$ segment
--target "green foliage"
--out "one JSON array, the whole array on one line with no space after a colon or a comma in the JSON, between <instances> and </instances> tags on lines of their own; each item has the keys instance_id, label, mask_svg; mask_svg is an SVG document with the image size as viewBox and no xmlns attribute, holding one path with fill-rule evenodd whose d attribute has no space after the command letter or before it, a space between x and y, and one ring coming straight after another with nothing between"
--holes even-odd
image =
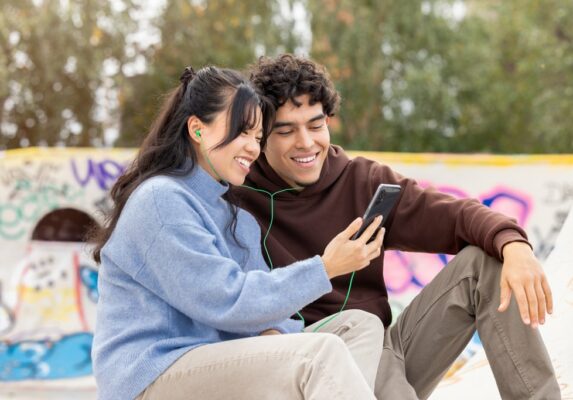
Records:
<instances>
[{"instance_id":1,"label":"green foliage","mask_svg":"<svg viewBox=\"0 0 573 400\"><path fill-rule=\"evenodd\" d=\"M0 104L2 131L0 138L0 147L17 147L21 144L40 145L64 145L79 146L100 145L104 125L98 113L96 101L96 90L106 87L112 87L118 83L113 77L104 76L102 68L104 61L117 63L119 69L126 60L125 51L125 36L136 24L130 19L127 11L114 11L107 0L86 2L78 0L61 1L0 0L0 40L1 54ZM127 7L133 9L133 5L128 2Z\"/></svg>"},{"instance_id":2,"label":"green foliage","mask_svg":"<svg viewBox=\"0 0 573 400\"><path fill-rule=\"evenodd\" d=\"M152 50L148 57L149 67L148 74L132 77L124 89L122 121L122 134L116 144L123 146L131 146L138 145L147 132L148 128L162 101L162 95L179 84L178 78L188 64L196 69L206 65L214 65L237 69L241 69L255 60L257 56L278 51L292 51L298 39L288 31L291 21L277 17L278 12L276 3L266 0L255 0L251 1L229 0L194 2L183 0L169 1L163 13L154 21L161 34L161 44Z\"/></svg>"},{"instance_id":3,"label":"green foliage","mask_svg":"<svg viewBox=\"0 0 573 400\"><path fill-rule=\"evenodd\" d=\"M330 0L320 3L310 2L313 16L313 56L327 65L344 99L339 125L335 125L335 140L350 148L398 151L500 152L504 153L573 152L573 115L570 111L573 104L573 25L565 21L573 21L573 3L554 0L454 1L439 0L409 1ZM447 13L460 4L466 5L465 18L457 20Z\"/></svg>"},{"instance_id":4,"label":"green foliage","mask_svg":"<svg viewBox=\"0 0 573 400\"><path fill-rule=\"evenodd\" d=\"M114 145L138 146L161 103L161 95L177 85L179 75L187 64L197 68L210 64L242 69L261 55L275 55L282 52L308 52L313 59L326 65L343 98L342 106L331 126L333 141L348 148L369 150L520 153L573 152L573 2L558 0L252 0L169 0L151 22L159 38L155 45L140 48L130 40L139 25L132 18L141 0L118 1L0 0L0 148L27 144L101 145L103 131L116 121L122 133ZM305 8L307 20L297 20L292 13L298 7ZM309 22L309 38L295 28ZM129 68L136 59L143 69ZM463 18L451 12L464 9ZM102 107L112 114L101 117Z\"/></svg>"}]
</instances>

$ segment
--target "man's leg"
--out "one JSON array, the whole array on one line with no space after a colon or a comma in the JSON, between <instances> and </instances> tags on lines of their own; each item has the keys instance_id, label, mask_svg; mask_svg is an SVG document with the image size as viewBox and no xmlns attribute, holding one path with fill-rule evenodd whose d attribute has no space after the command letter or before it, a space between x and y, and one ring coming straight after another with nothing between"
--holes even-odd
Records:
<instances>
[{"instance_id":1,"label":"man's leg","mask_svg":"<svg viewBox=\"0 0 573 400\"><path fill-rule=\"evenodd\" d=\"M390 388L392 383L385 371L384 359L404 359L403 370L407 382L420 398L427 398L468 342L477 328L497 383L501 396L505 399L560 399L560 392L548 354L538 331L522 323L516 302L512 300L511 306L503 313L496 311L499 305L501 264L476 247L470 246L463 250L427 285L398 318L395 324L388 330L383 354L377 379L376 392L378 399L387 396L386 387ZM400 388L412 396L411 389L405 386Z\"/></svg>"},{"instance_id":2,"label":"man's leg","mask_svg":"<svg viewBox=\"0 0 573 400\"><path fill-rule=\"evenodd\" d=\"M384 332L384 327L381 321L376 315L360 310L345 310L339 314L327 323L321 326L330 316L305 328L305 332L312 332L319 326L318 332L335 334L344 341L357 365L360 369L369 385L373 389L382 352Z\"/></svg>"}]
</instances>

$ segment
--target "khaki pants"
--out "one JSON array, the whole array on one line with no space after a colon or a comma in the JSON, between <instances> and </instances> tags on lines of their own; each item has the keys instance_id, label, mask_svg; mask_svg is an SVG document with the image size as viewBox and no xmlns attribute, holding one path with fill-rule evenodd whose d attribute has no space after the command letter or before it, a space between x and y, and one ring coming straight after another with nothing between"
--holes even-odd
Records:
<instances>
[{"instance_id":1,"label":"khaki pants","mask_svg":"<svg viewBox=\"0 0 573 400\"><path fill-rule=\"evenodd\" d=\"M201 346L186 353L169 368L139 396L137 400L166 399L201 399L212 400L221 399L270 400L311 399L315 400L336 399L352 400L359 399L374 399L373 388L382 352L384 329L378 317L360 310L350 310L343 312L315 333L310 333L320 322L305 328L306 333L294 334L261 336Z\"/></svg>"},{"instance_id":2,"label":"khaki pants","mask_svg":"<svg viewBox=\"0 0 573 400\"><path fill-rule=\"evenodd\" d=\"M476 247L470 246L461 251L418 295L400 315L395 324L386 331L383 352L378 373L375 392L378 399L415 399L428 397L456 358L462 351L477 329L497 383L502 399L561 399L560 391L551 362L539 332L522 323L516 302L512 295L511 307L503 313L497 311L500 300L500 280L501 264Z\"/></svg>"}]
</instances>

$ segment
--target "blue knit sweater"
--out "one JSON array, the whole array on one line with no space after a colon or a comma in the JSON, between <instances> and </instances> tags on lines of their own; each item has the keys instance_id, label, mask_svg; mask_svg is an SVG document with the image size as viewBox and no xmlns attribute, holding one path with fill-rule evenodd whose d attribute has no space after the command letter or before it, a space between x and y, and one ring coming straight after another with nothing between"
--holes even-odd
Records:
<instances>
[{"instance_id":1,"label":"blue knit sweater","mask_svg":"<svg viewBox=\"0 0 573 400\"><path fill-rule=\"evenodd\" d=\"M221 197L229 187L215 181L201 167L197 167L185 177L158 176L147 180L136 189L127 202L112 235L101 251L102 264L99 270L97 320L92 352L93 364L100 399L133 399L181 356L197 346L259 335L264 330L273 328L285 333L301 332L303 323L288 318L302 307L329 292L332 288L321 259L317 256L270 272L263 260L260 245L260 229L254 217L239 208L236 229L237 244L228 228L232 215L228 203Z\"/></svg>"}]
</instances>

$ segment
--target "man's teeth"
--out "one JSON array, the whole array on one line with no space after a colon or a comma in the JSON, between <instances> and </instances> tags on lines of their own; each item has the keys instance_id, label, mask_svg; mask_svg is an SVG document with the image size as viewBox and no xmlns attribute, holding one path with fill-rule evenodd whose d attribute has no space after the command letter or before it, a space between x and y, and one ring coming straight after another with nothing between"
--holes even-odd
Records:
<instances>
[{"instance_id":1,"label":"man's teeth","mask_svg":"<svg viewBox=\"0 0 573 400\"><path fill-rule=\"evenodd\" d=\"M314 155L312 156L303 158L299 158L293 157L293 160L300 163L307 163L312 161L316 159L316 155Z\"/></svg>"},{"instance_id":2,"label":"man's teeth","mask_svg":"<svg viewBox=\"0 0 573 400\"><path fill-rule=\"evenodd\" d=\"M247 167L247 168L250 167L250 163L251 164L248 160L242 158L236 157L235 159L241 164Z\"/></svg>"}]
</instances>

